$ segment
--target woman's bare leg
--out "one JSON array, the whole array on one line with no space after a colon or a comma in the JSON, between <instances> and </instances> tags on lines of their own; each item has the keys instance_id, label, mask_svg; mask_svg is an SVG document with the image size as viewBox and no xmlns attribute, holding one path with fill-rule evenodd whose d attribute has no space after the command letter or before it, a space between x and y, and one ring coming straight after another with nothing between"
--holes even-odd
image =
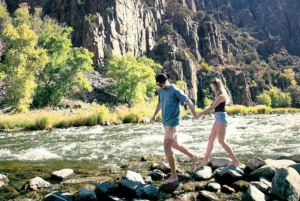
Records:
<instances>
[{"instance_id":1,"label":"woman's bare leg","mask_svg":"<svg viewBox=\"0 0 300 201\"><path fill-rule=\"evenodd\" d=\"M217 132L216 125L217 124L213 124L213 125L210 136L209 137L207 146L204 159L203 160L200 166L201 167L205 165L209 162L209 158L214 145L214 141L218 134Z\"/></svg>"},{"instance_id":2,"label":"woman's bare leg","mask_svg":"<svg viewBox=\"0 0 300 201\"><path fill-rule=\"evenodd\" d=\"M190 168L194 169L196 168L196 164L199 160L199 158L194 154L189 151L183 144L179 143L176 141L175 140L172 144L172 147L176 149L190 157L192 163L192 167Z\"/></svg>"},{"instance_id":3,"label":"woman's bare leg","mask_svg":"<svg viewBox=\"0 0 300 201\"><path fill-rule=\"evenodd\" d=\"M222 124L217 124L218 140L219 142L225 150L230 156L232 160L229 164L230 165L239 165L239 161L231 148L226 142L225 139L226 129L226 125Z\"/></svg>"}]
</instances>

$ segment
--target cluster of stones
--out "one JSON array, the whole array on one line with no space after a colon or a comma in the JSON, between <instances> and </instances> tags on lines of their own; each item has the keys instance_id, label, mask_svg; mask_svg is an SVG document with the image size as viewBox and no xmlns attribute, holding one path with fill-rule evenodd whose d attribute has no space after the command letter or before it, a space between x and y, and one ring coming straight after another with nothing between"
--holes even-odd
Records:
<instances>
[{"instance_id":1,"label":"cluster of stones","mask_svg":"<svg viewBox=\"0 0 300 201\"><path fill-rule=\"evenodd\" d=\"M79 189L77 193L73 194L67 192L55 191L45 196L42 201L55 201L59 200L76 201L118 200L120 201L133 200L170 200L222 200L217 195L218 191L224 194L235 194L240 193L239 200L261 201L265 200L272 201L276 200L281 201L285 200L290 201L299 201L300 197L300 155L292 156L292 159L283 158L276 160L269 159L263 160L258 157L253 157L245 164L241 164L238 166L228 166L230 159L222 157L213 157L207 165L193 170L190 174L178 172L179 181L168 184L163 184L158 187L157 183L160 183L169 176L170 170L169 166L165 162L157 163L153 163L150 168L149 175L143 177L140 173L129 170L125 171L121 179L114 181L105 181L98 184L95 189ZM49 189L52 185L38 176L24 183L22 190L31 191L37 191L41 189ZM74 173L72 169L62 169L51 174L52 179L63 180L73 177ZM180 194L180 196L173 194L177 191L183 191L184 185L194 183L199 181L204 182L204 185L196 187ZM0 188L8 182L9 178L5 175L0 175Z\"/></svg>"}]
</instances>

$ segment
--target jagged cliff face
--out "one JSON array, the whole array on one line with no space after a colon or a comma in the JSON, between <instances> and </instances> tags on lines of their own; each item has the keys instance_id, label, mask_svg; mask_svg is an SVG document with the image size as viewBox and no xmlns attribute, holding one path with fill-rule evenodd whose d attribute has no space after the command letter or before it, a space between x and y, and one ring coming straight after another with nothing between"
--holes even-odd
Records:
<instances>
[{"instance_id":1,"label":"jagged cliff face","mask_svg":"<svg viewBox=\"0 0 300 201\"><path fill-rule=\"evenodd\" d=\"M83 46L87 48L95 54L95 64L101 64L107 50L110 54L119 55L132 54L136 56L140 56L152 49L156 42L164 10L164 0L154 0L155 8L148 8L136 0L50 0L44 0L40 1L34 0L28 0L28 4L32 7L42 6L44 12L60 22L66 23L75 30L72 37L74 45L79 46ZM10 11L13 11L22 0L18 1L14 1L6 0L7 4Z\"/></svg>"},{"instance_id":2,"label":"jagged cliff face","mask_svg":"<svg viewBox=\"0 0 300 201\"><path fill-rule=\"evenodd\" d=\"M291 54L300 55L300 51L299 47L300 43L300 11L299 13L300 5L300 1L292 0L217 0L178 0L186 5L191 9L195 11L200 10L204 10L213 14L218 20L231 22L239 27L242 27L254 29L257 33L255 37L260 40L266 40L271 35L281 37L284 45Z\"/></svg>"},{"instance_id":3,"label":"jagged cliff face","mask_svg":"<svg viewBox=\"0 0 300 201\"><path fill-rule=\"evenodd\" d=\"M222 70L222 65L228 61L227 56L230 52L228 39L222 35L214 22L194 21L188 18L174 24L174 28L178 31L178 35L168 36L166 40L161 40L162 35L161 30L162 25L173 20L165 18L166 6L165 0L154 0L150 8L144 5L138 0L27 0L28 4L34 7L41 6L46 14L74 28L72 39L75 46L82 46L94 53L94 64L101 66L109 55L119 55L132 54L136 56L140 56L151 51L155 52L162 57L161 63L166 71L172 75L172 81L183 80L187 82L186 91L193 101L197 103L198 88L207 87L207 82L209 78L201 77L197 73L201 59L208 61L226 79L229 90L234 92L232 96L234 104L251 105L251 95L255 96L257 90L250 89L242 72ZM282 40L268 40L257 49L266 56L272 52L279 52L286 49L290 52L299 54L300 32L299 26L300 14L299 10L300 2L293 0L255 0L251 1L243 0L177 0L181 4L185 5L193 11L204 10L209 13L214 13L215 19L230 22L240 27L253 28L257 30L256 38L267 39L269 34L281 36ZM7 7L12 12L22 0L6 0ZM181 51L184 56L179 58Z\"/></svg>"}]
</instances>

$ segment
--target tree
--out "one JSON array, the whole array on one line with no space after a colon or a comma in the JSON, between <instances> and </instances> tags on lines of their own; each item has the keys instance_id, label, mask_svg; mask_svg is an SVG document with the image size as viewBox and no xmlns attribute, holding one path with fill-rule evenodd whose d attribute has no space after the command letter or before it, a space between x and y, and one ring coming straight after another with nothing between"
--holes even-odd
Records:
<instances>
[{"instance_id":1,"label":"tree","mask_svg":"<svg viewBox=\"0 0 300 201\"><path fill-rule=\"evenodd\" d=\"M288 86L287 93L288 91L292 99L292 107L300 108L300 87L298 86L290 86L289 88Z\"/></svg>"},{"instance_id":2,"label":"tree","mask_svg":"<svg viewBox=\"0 0 300 201\"><path fill-rule=\"evenodd\" d=\"M49 105L56 105L66 94L72 95L72 92L75 92L81 89L91 91L92 88L83 74L84 71L89 72L93 70L92 65L92 58L93 54L83 48L72 48L72 44L69 35L73 32L71 28L62 27L55 23L50 19L44 19L44 20L39 31L40 36L39 43L47 52L50 58L49 62L45 66L42 72L37 75L37 80L38 86L34 98L33 105L36 107L43 107Z\"/></svg>"},{"instance_id":3,"label":"tree","mask_svg":"<svg viewBox=\"0 0 300 201\"><path fill-rule=\"evenodd\" d=\"M5 102L6 103L19 111L26 111L33 101L33 106L39 107L57 104L63 96L82 89L91 90L88 80L83 76L83 71L92 71L92 54L83 48L72 47L70 36L72 29L60 25L52 19L48 18L42 19L42 8L36 8L33 16L29 12L29 8L26 4L22 4L14 13L11 23L7 22L3 24L3 28L1 34L5 50L3 54L0 66L1 77L5 76L6 93ZM0 13L0 21L2 17ZM2 7L0 5L0 12Z\"/></svg>"},{"instance_id":4,"label":"tree","mask_svg":"<svg viewBox=\"0 0 300 201\"><path fill-rule=\"evenodd\" d=\"M115 92L116 97L116 101L122 100L126 102L131 104L139 102L143 102L154 94L154 90L156 85L155 80L155 70L156 70L162 67L158 64L156 64L153 60L143 57L137 59L133 56L126 56L122 57L114 57L109 63L109 70L107 75L115 81L110 88L111 92Z\"/></svg>"},{"instance_id":5,"label":"tree","mask_svg":"<svg viewBox=\"0 0 300 201\"><path fill-rule=\"evenodd\" d=\"M283 92L279 89L275 87L274 87L270 89L268 93L271 99L271 107L275 108L284 107L290 107L292 102L292 101L291 97L289 93L285 93Z\"/></svg>"},{"instance_id":6,"label":"tree","mask_svg":"<svg viewBox=\"0 0 300 201\"><path fill-rule=\"evenodd\" d=\"M9 18L9 13L7 11L5 6L0 3L0 24L2 24L2 22L3 22Z\"/></svg>"},{"instance_id":7,"label":"tree","mask_svg":"<svg viewBox=\"0 0 300 201\"><path fill-rule=\"evenodd\" d=\"M5 58L0 65L0 69L6 74L5 82L6 88L6 95L4 101L8 106L11 106L19 112L27 111L32 101L32 95L36 87L35 80L35 75L45 64L48 60L46 53L42 48L37 47L38 37L30 27L26 24L22 24L15 27L11 24L7 24L2 31L2 35L4 42L6 46Z\"/></svg>"},{"instance_id":8,"label":"tree","mask_svg":"<svg viewBox=\"0 0 300 201\"><path fill-rule=\"evenodd\" d=\"M263 93L257 96L258 102L263 105L268 106L268 107L271 106L272 101L270 95L269 96L268 92L264 91Z\"/></svg>"}]
</instances>

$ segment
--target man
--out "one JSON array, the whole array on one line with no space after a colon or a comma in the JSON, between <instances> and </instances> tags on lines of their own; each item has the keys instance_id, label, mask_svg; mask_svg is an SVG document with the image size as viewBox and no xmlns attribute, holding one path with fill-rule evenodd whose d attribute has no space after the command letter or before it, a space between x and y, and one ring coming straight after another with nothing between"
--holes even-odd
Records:
<instances>
[{"instance_id":1,"label":"man","mask_svg":"<svg viewBox=\"0 0 300 201\"><path fill-rule=\"evenodd\" d=\"M196 169L196 163L198 162L199 158L188 150L184 145L178 143L177 139L177 135L179 127L180 121L180 102L187 104L193 115L195 119L197 119L197 115L193 104L191 100L178 88L170 84L168 80L170 76L169 74L160 74L156 76L156 83L160 88L158 92L159 99L154 113L151 119L151 123L155 123L156 116L161 108L162 112L162 116L164 131L165 132L164 139L164 149L167 160L171 169L171 176L163 183L165 184L174 182L178 180L178 177L176 173L176 163L175 158L172 151L172 147L176 149L190 157L192 162L192 169Z\"/></svg>"}]
</instances>

